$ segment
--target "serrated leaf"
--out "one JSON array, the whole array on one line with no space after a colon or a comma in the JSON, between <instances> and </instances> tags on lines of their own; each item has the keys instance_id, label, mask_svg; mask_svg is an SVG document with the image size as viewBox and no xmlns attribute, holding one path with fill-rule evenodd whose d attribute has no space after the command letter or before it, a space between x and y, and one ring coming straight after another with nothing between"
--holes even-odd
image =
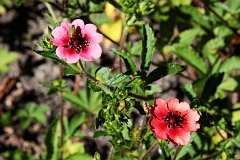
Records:
<instances>
[{"instance_id":1,"label":"serrated leaf","mask_svg":"<svg viewBox=\"0 0 240 160\"><path fill-rule=\"evenodd\" d=\"M114 86L121 83L129 77L129 75L126 75L122 73L119 74L111 78L105 82L105 84L110 86Z\"/></svg>"},{"instance_id":2,"label":"serrated leaf","mask_svg":"<svg viewBox=\"0 0 240 160\"><path fill-rule=\"evenodd\" d=\"M60 136L60 124L58 119L55 119L48 127L44 138L44 142L46 146L46 155L45 159L51 160L55 160L58 159L59 142Z\"/></svg>"},{"instance_id":3,"label":"serrated leaf","mask_svg":"<svg viewBox=\"0 0 240 160\"><path fill-rule=\"evenodd\" d=\"M104 82L107 81L109 79L111 71L111 69L107 67L102 67L97 70L95 76L96 74L96 79L102 82L102 83L106 83Z\"/></svg>"},{"instance_id":4,"label":"serrated leaf","mask_svg":"<svg viewBox=\"0 0 240 160\"><path fill-rule=\"evenodd\" d=\"M194 52L192 48L191 47L177 46L173 49L174 53L187 63L193 67L201 73L201 74L206 75L207 73L207 69L206 65L203 60L199 55L198 53Z\"/></svg>"},{"instance_id":5,"label":"serrated leaf","mask_svg":"<svg viewBox=\"0 0 240 160\"><path fill-rule=\"evenodd\" d=\"M148 71L150 64L152 60L155 49L155 43L154 34L152 28L147 24L146 23L143 27L143 36L142 45L143 49L142 47L141 62L141 69L143 73L146 73Z\"/></svg>"},{"instance_id":6,"label":"serrated leaf","mask_svg":"<svg viewBox=\"0 0 240 160\"><path fill-rule=\"evenodd\" d=\"M146 84L149 84L163 77L171 74L175 74L181 72L185 70L185 67L182 66L178 64L168 63L166 64L164 64L155 69L150 73L149 74L146 79Z\"/></svg>"},{"instance_id":7,"label":"serrated leaf","mask_svg":"<svg viewBox=\"0 0 240 160\"><path fill-rule=\"evenodd\" d=\"M214 32L215 36L220 37L218 38L223 38L229 36L233 34L233 32L229 27L222 25L223 26L219 26L213 30L215 31Z\"/></svg>"},{"instance_id":8,"label":"serrated leaf","mask_svg":"<svg viewBox=\"0 0 240 160\"><path fill-rule=\"evenodd\" d=\"M204 104L206 102L213 96L217 89L218 85L220 85L221 84L223 79L224 73L217 73L212 75L208 78L208 79L205 84L204 89L202 93L201 100L201 104Z\"/></svg>"},{"instance_id":9,"label":"serrated leaf","mask_svg":"<svg viewBox=\"0 0 240 160\"><path fill-rule=\"evenodd\" d=\"M80 74L80 71L78 67L73 64L70 64L65 61L58 58L56 54L50 51L40 51L34 50L36 53L46 58L49 58L54 60L65 66L69 67L70 69Z\"/></svg>"},{"instance_id":10,"label":"serrated leaf","mask_svg":"<svg viewBox=\"0 0 240 160\"><path fill-rule=\"evenodd\" d=\"M204 55L207 57L211 64L213 64L216 60L217 56L218 57L217 53L218 49L222 48L225 45L224 40L225 39L220 38L216 38L214 39L213 39L209 41L204 45L203 50Z\"/></svg>"},{"instance_id":11,"label":"serrated leaf","mask_svg":"<svg viewBox=\"0 0 240 160\"><path fill-rule=\"evenodd\" d=\"M94 140L95 139L102 136L107 136L108 135L106 131L102 131L98 130L100 131L96 131L93 136Z\"/></svg>"},{"instance_id":12,"label":"serrated leaf","mask_svg":"<svg viewBox=\"0 0 240 160\"><path fill-rule=\"evenodd\" d=\"M234 56L230 58L225 61L224 62L220 68L219 72L222 72L231 73L231 72L240 70L240 58L238 57L234 57Z\"/></svg>"},{"instance_id":13,"label":"serrated leaf","mask_svg":"<svg viewBox=\"0 0 240 160\"><path fill-rule=\"evenodd\" d=\"M130 54L123 51L115 50L117 49L112 49L111 51L115 54L119 56L123 59L124 63L125 63L126 69L132 71L134 74L136 71L136 65L134 61L133 60L132 56Z\"/></svg>"},{"instance_id":14,"label":"serrated leaf","mask_svg":"<svg viewBox=\"0 0 240 160\"><path fill-rule=\"evenodd\" d=\"M192 29L186 30L180 33L179 36L180 40L179 41L180 44L191 44L195 38L195 37L199 35L203 35L204 33L202 29L198 28L196 28Z\"/></svg>"}]
</instances>

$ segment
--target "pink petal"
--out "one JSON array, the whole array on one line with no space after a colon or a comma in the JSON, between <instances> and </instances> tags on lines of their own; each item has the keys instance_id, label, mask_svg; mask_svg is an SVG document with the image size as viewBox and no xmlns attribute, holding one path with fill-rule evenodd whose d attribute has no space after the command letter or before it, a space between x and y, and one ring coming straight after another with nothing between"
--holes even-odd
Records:
<instances>
[{"instance_id":1,"label":"pink petal","mask_svg":"<svg viewBox=\"0 0 240 160\"><path fill-rule=\"evenodd\" d=\"M72 24L73 26L74 24L75 28L78 26L82 29L84 28L84 21L80 19L77 19L73 21Z\"/></svg>"},{"instance_id":2,"label":"pink petal","mask_svg":"<svg viewBox=\"0 0 240 160\"><path fill-rule=\"evenodd\" d=\"M178 128L176 127L171 129L170 129L168 133L167 134L168 139L172 142L177 145L185 145L189 143L191 136L190 137L190 132L185 132L182 128Z\"/></svg>"},{"instance_id":3,"label":"pink petal","mask_svg":"<svg viewBox=\"0 0 240 160\"><path fill-rule=\"evenodd\" d=\"M169 110L174 111L183 112L189 109L190 109L190 107L188 103L186 102L180 102L179 104L179 100L175 98L173 98L168 101L167 102Z\"/></svg>"},{"instance_id":4,"label":"pink petal","mask_svg":"<svg viewBox=\"0 0 240 160\"><path fill-rule=\"evenodd\" d=\"M95 44L89 44L89 46L84 49L85 50L80 51L81 58L86 61L93 61L93 58L99 58L101 56L102 50L100 46L101 45Z\"/></svg>"},{"instance_id":5,"label":"pink petal","mask_svg":"<svg viewBox=\"0 0 240 160\"><path fill-rule=\"evenodd\" d=\"M167 101L167 105L168 109L172 111L176 111L176 106L179 104L179 100L175 98L173 98Z\"/></svg>"},{"instance_id":6,"label":"pink petal","mask_svg":"<svg viewBox=\"0 0 240 160\"><path fill-rule=\"evenodd\" d=\"M150 130L154 133L155 137L160 138L158 139L166 140L167 138L167 137L166 133L168 132L167 123L165 121L157 119L157 118L152 117L149 121Z\"/></svg>"},{"instance_id":7,"label":"pink petal","mask_svg":"<svg viewBox=\"0 0 240 160\"><path fill-rule=\"evenodd\" d=\"M69 37L64 37L60 39L55 38L51 38L50 41L51 41L53 45L58 46L66 46L64 45L68 44L69 40Z\"/></svg>"},{"instance_id":8,"label":"pink petal","mask_svg":"<svg viewBox=\"0 0 240 160\"><path fill-rule=\"evenodd\" d=\"M198 121L200 117L200 116L197 111L189 109L190 110L188 110L184 112L183 113L184 116L185 114L183 123L181 123L181 127L182 126L184 130L189 132L191 131L195 131L200 128L200 124L196 123L196 121Z\"/></svg>"},{"instance_id":9,"label":"pink petal","mask_svg":"<svg viewBox=\"0 0 240 160\"><path fill-rule=\"evenodd\" d=\"M91 24L86 24L83 30L82 31L83 35L86 35L87 39L90 43L100 43L103 39L103 35L96 32L97 28L95 25Z\"/></svg>"},{"instance_id":10,"label":"pink petal","mask_svg":"<svg viewBox=\"0 0 240 160\"><path fill-rule=\"evenodd\" d=\"M167 115L168 111L167 105L165 101L163 99L159 98L157 98L156 100L155 98L154 105L153 110L150 109L151 114L155 116L160 119L161 119L165 116Z\"/></svg>"},{"instance_id":11,"label":"pink petal","mask_svg":"<svg viewBox=\"0 0 240 160\"><path fill-rule=\"evenodd\" d=\"M75 50L71 48L57 47L56 52L57 56L61 59L67 59L65 60L69 63L77 63L75 62L79 61L80 57L80 54L77 54Z\"/></svg>"},{"instance_id":12,"label":"pink petal","mask_svg":"<svg viewBox=\"0 0 240 160\"><path fill-rule=\"evenodd\" d=\"M61 26L55 28L52 32L53 37L59 39L66 38L64 37L69 37L69 33L70 27L71 24L67 22L63 22L61 25Z\"/></svg>"}]
</instances>

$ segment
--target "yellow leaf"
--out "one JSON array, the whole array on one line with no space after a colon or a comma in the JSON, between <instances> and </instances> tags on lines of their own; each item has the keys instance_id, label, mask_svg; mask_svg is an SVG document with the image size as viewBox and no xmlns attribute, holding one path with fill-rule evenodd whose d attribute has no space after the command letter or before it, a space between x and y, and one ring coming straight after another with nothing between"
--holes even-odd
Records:
<instances>
[{"instance_id":1,"label":"yellow leaf","mask_svg":"<svg viewBox=\"0 0 240 160\"><path fill-rule=\"evenodd\" d=\"M122 29L122 22L120 18L119 20L117 20L112 23L106 23L102 24L102 26L100 28L101 31L110 38L115 41L118 42L120 41ZM103 43L107 44L111 44L112 42L106 38L104 38Z\"/></svg>"}]
</instances>

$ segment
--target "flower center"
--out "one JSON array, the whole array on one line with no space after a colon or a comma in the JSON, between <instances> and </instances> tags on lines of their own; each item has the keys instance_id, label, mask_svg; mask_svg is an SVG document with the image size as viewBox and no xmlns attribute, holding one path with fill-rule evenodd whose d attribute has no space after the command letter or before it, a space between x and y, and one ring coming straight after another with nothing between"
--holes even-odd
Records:
<instances>
[{"instance_id":1,"label":"flower center","mask_svg":"<svg viewBox=\"0 0 240 160\"><path fill-rule=\"evenodd\" d=\"M83 36L81 30L81 29L78 25L77 27L74 31L73 35L71 36L69 41L67 45L63 46L66 48L71 48L75 49L78 54L81 50L84 50L88 45L89 47L89 43L86 38L86 35Z\"/></svg>"},{"instance_id":2,"label":"flower center","mask_svg":"<svg viewBox=\"0 0 240 160\"><path fill-rule=\"evenodd\" d=\"M176 111L176 112L169 111L167 115L163 118L164 121L168 123L168 127L169 129L173 127L177 127L182 128L181 124L180 123L184 121L184 116L180 115L180 113Z\"/></svg>"}]
</instances>

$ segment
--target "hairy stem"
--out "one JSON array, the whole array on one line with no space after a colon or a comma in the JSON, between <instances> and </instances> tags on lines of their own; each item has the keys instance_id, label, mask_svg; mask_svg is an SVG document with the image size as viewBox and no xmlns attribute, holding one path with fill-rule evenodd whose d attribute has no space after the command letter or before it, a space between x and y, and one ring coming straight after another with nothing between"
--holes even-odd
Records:
<instances>
[{"instance_id":1,"label":"hairy stem","mask_svg":"<svg viewBox=\"0 0 240 160\"><path fill-rule=\"evenodd\" d=\"M64 113L63 100L63 96L62 92L59 93L60 105L60 129L61 127L60 131L61 129L60 138L60 160L64 159L63 158L63 149L62 151L64 140L64 130L63 119ZM62 80L63 72L63 67L60 63L59 65L59 80Z\"/></svg>"},{"instance_id":2,"label":"hairy stem","mask_svg":"<svg viewBox=\"0 0 240 160\"><path fill-rule=\"evenodd\" d=\"M173 160L176 160L178 154L182 146L178 146L176 152L175 152Z\"/></svg>"},{"instance_id":3,"label":"hairy stem","mask_svg":"<svg viewBox=\"0 0 240 160\"><path fill-rule=\"evenodd\" d=\"M142 158L142 160L146 160L147 157L153 150L158 144L158 141L155 141L153 145L150 147Z\"/></svg>"},{"instance_id":4,"label":"hairy stem","mask_svg":"<svg viewBox=\"0 0 240 160\"><path fill-rule=\"evenodd\" d=\"M101 82L91 75L85 70L83 65L81 61L82 60L79 60L79 64L83 75L85 76L90 80L102 88L103 91L107 94L112 95L112 91L107 87L109 86L107 86Z\"/></svg>"}]
</instances>

